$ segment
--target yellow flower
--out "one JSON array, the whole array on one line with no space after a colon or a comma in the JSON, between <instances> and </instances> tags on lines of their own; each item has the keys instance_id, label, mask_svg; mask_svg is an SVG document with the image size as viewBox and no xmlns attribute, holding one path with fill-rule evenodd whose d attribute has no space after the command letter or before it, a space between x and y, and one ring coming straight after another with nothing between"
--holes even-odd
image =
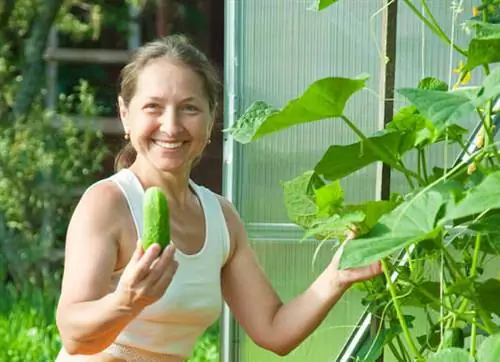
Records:
<instances>
[{"instance_id":1,"label":"yellow flower","mask_svg":"<svg viewBox=\"0 0 500 362\"><path fill-rule=\"evenodd\" d=\"M453 88L457 88L460 85L464 85L468 84L471 80L471 76L470 72L468 72L464 73L464 64L462 60L461 59L457 68L453 69L453 72L456 73L459 77L459 79Z\"/></svg>"}]
</instances>

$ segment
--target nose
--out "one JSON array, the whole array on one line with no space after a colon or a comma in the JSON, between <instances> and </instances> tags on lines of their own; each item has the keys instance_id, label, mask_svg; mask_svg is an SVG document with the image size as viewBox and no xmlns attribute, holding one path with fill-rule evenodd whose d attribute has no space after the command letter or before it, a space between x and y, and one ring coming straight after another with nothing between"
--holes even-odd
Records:
<instances>
[{"instance_id":1,"label":"nose","mask_svg":"<svg viewBox=\"0 0 500 362\"><path fill-rule=\"evenodd\" d=\"M169 135L170 136L174 136L182 132L183 128L181 120L176 111L174 107L167 107L159 119L160 123L160 131Z\"/></svg>"}]
</instances>

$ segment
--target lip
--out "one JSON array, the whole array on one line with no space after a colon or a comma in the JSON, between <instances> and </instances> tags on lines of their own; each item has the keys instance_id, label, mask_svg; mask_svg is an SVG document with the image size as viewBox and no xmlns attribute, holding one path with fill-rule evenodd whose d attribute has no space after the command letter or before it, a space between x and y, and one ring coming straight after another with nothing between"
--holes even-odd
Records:
<instances>
[{"instance_id":1,"label":"lip","mask_svg":"<svg viewBox=\"0 0 500 362\"><path fill-rule=\"evenodd\" d=\"M186 141L167 141L163 140L153 139L152 142L155 146L160 148L164 151L170 152L174 152L180 149L185 145ZM178 146L174 147L166 147L160 143L178 144Z\"/></svg>"}]
</instances>

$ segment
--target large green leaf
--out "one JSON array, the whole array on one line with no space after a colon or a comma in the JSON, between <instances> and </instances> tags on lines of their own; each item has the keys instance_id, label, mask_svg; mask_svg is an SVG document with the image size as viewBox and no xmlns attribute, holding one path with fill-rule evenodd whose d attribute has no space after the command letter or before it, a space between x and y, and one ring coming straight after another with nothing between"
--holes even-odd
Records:
<instances>
[{"instance_id":1,"label":"large green leaf","mask_svg":"<svg viewBox=\"0 0 500 362\"><path fill-rule=\"evenodd\" d=\"M476 214L478 214L491 209L496 209L500 208L500 171L497 171L485 177L481 183L469 190L464 198L458 202L456 206L447 210L445 220L452 220Z\"/></svg>"},{"instance_id":2,"label":"large green leaf","mask_svg":"<svg viewBox=\"0 0 500 362\"><path fill-rule=\"evenodd\" d=\"M497 362L500 355L500 334L489 336L489 337L482 342L478 350L477 355L477 362Z\"/></svg>"},{"instance_id":3,"label":"large green leaf","mask_svg":"<svg viewBox=\"0 0 500 362\"><path fill-rule=\"evenodd\" d=\"M423 240L436 237L439 230L437 223L438 215L442 207L449 198L449 190L443 188L434 188L419 193L414 197L402 203L391 212L381 217L379 221L366 236L351 241L347 243L342 254L340 266L342 269L367 265L375 261L386 257L406 246Z\"/></svg>"},{"instance_id":4,"label":"large green leaf","mask_svg":"<svg viewBox=\"0 0 500 362\"><path fill-rule=\"evenodd\" d=\"M382 153L376 153L368 146L366 141L362 141L347 145L331 145L316 165L314 169L316 173L329 180L337 180L342 178L377 161L383 161L395 168L399 168L397 161L403 153L407 151L407 147L402 147L402 142L405 136L404 132L394 131L377 134L368 138L374 147L377 147Z\"/></svg>"},{"instance_id":5,"label":"large green leaf","mask_svg":"<svg viewBox=\"0 0 500 362\"><path fill-rule=\"evenodd\" d=\"M450 347L431 354L426 360L428 362L474 362L474 359L469 356L468 352L464 349L459 348L455 347Z\"/></svg>"},{"instance_id":6,"label":"large green leaf","mask_svg":"<svg viewBox=\"0 0 500 362\"><path fill-rule=\"evenodd\" d=\"M346 105L352 95L364 87L368 78L366 75L355 79L336 77L324 78L312 83L300 97L292 100L282 109L278 110L261 101L253 103L241 116L236 122L234 126L225 130L231 134L235 140L241 143L246 143L264 136L299 124L342 116Z\"/></svg>"},{"instance_id":7,"label":"large green leaf","mask_svg":"<svg viewBox=\"0 0 500 362\"><path fill-rule=\"evenodd\" d=\"M397 91L404 96L427 118L433 122L438 129L442 129L451 124L462 120L475 110L471 100L475 89L471 88L454 90L454 91L445 92L438 90L434 90L414 88L402 88Z\"/></svg>"}]
</instances>

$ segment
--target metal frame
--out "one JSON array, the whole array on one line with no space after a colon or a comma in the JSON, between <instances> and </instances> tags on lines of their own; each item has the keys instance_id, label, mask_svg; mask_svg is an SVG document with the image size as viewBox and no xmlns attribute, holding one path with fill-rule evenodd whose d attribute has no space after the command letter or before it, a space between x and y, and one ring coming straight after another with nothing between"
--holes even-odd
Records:
<instances>
[{"instance_id":1,"label":"metal frame","mask_svg":"<svg viewBox=\"0 0 500 362\"><path fill-rule=\"evenodd\" d=\"M238 85L238 57L239 53L238 44L239 33L236 25L238 22L238 8L236 0L225 0L225 29L224 80L224 117L223 122L224 128L229 128L235 123L239 109L238 94L239 94ZM230 137L224 135L223 144L223 161L222 170L223 174L222 191L222 195L238 208L239 196L240 191L236 182L237 168L239 155L237 143ZM235 362L239 360L237 338L237 326L226 303L224 303L221 317L220 340L220 362Z\"/></svg>"}]
</instances>

